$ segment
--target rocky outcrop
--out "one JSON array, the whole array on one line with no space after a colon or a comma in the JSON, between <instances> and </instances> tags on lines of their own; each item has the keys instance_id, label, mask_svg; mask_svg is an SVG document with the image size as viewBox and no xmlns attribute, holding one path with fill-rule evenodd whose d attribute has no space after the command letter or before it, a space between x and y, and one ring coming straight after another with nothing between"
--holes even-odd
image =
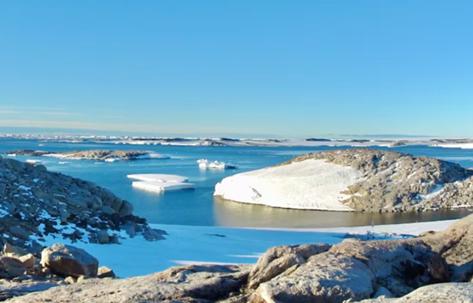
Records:
<instances>
[{"instance_id":1,"label":"rocky outcrop","mask_svg":"<svg viewBox=\"0 0 473 303\"><path fill-rule=\"evenodd\" d=\"M127 231L131 237L140 233L150 240L162 238L165 232L153 230L148 226L145 220L132 214L132 204L117 197L107 190L89 182L74 178L59 173L49 172L43 165L34 165L10 159L0 158L0 245L7 243L20 247L28 248L32 253L38 253L42 247L41 243L48 235L68 239L72 241L87 241L99 243L119 242L120 229Z\"/></svg>"},{"instance_id":2,"label":"rocky outcrop","mask_svg":"<svg viewBox=\"0 0 473 303\"><path fill-rule=\"evenodd\" d=\"M291 268L296 268L307 261L308 257L324 252L330 249L330 245L324 244L315 244L311 245L301 245L276 247L269 249L264 255L260 257L255 267L251 270L248 281L248 287L251 289L255 289L262 283L268 281L281 274L288 271Z\"/></svg>"},{"instance_id":3,"label":"rocky outcrop","mask_svg":"<svg viewBox=\"0 0 473 303\"><path fill-rule=\"evenodd\" d=\"M177 267L152 275L121 280L87 280L71 285L52 288L46 291L16 298L9 302L157 302L216 302L237 303L330 302L334 303L363 301L368 302L470 302L472 274L462 270L463 275L458 275L455 268L471 264L471 242L473 238L473 214L442 232L409 239L363 241L348 239L337 245L332 246L320 244L276 247L267 251L254 266L241 266L197 265ZM437 284L454 280L461 283Z\"/></svg>"},{"instance_id":4,"label":"rocky outcrop","mask_svg":"<svg viewBox=\"0 0 473 303\"><path fill-rule=\"evenodd\" d=\"M395 296L401 296L423 285L438 282L446 281L448 277L448 268L439 255L418 240L377 241L363 242L352 240L346 240L342 244L333 246L328 252L311 255L305 263L272 279L267 282L260 284L251 298L251 302L341 302L348 299L359 300L366 298L377 292L382 288Z\"/></svg>"},{"instance_id":5,"label":"rocky outcrop","mask_svg":"<svg viewBox=\"0 0 473 303\"><path fill-rule=\"evenodd\" d=\"M441 255L449 265L450 271L452 275L451 280L456 282L469 281L473 278L473 215L470 215L449 227L448 229L442 232L427 234L422 237L423 241L435 251Z\"/></svg>"},{"instance_id":6,"label":"rocky outcrop","mask_svg":"<svg viewBox=\"0 0 473 303\"><path fill-rule=\"evenodd\" d=\"M241 286L246 280L249 269L244 266L228 266L210 265L208 266L189 266L173 268L163 272L143 277L132 278L124 280L116 280L106 279L102 280L92 279L66 286L55 287L43 292L35 293L13 299L8 302L76 302L90 303L95 302L119 302L123 303L146 302L189 302L210 303L226 297L231 293L238 292Z\"/></svg>"},{"instance_id":7,"label":"rocky outcrop","mask_svg":"<svg viewBox=\"0 0 473 303\"><path fill-rule=\"evenodd\" d=\"M153 158L165 158L165 156L160 155L152 153L148 151L124 150L91 150L68 152L58 152L50 151L52 152L37 150L15 150L7 153L8 155L15 156L33 156L37 157L42 156L47 156L67 159L104 161L110 162L120 160L135 160Z\"/></svg>"}]
</instances>

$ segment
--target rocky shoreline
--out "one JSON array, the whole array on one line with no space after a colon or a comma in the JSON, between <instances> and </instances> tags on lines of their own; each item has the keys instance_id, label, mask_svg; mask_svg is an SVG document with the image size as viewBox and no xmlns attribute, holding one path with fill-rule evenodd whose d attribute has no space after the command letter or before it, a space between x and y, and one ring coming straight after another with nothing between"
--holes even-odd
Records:
<instances>
[{"instance_id":1,"label":"rocky shoreline","mask_svg":"<svg viewBox=\"0 0 473 303\"><path fill-rule=\"evenodd\" d=\"M255 265L195 265L176 267L147 276L124 279L81 279L70 285L64 285L11 299L6 302L24 303L29 302L213 302L235 303L316 302L404 302L408 303L427 302L473 302L473 215L469 215L442 232L430 232L415 238L396 240L378 240L366 241L348 239L337 245L315 244L276 247L268 250Z\"/></svg>"}]
</instances>

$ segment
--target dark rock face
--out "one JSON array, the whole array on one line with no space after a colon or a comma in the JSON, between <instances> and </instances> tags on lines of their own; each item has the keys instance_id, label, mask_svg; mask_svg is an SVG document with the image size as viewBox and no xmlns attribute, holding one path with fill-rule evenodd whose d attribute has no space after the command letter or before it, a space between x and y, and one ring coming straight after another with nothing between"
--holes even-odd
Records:
<instances>
[{"instance_id":1,"label":"dark rock face","mask_svg":"<svg viewBox=\"0 0 473 303\"><path fill-rule=\"evenodd\" d=\"M363 174L364 180L350 186L346 193L351 197L342 202L358 211L379 212L392 212L433 210L460 207L473 207L473 183L472 179L473 171L464 168L457 164L430 158L412 156L395 152L366 149L348 149L308 154L295 158L287 163L313 159L324 160L335 164L353 167ZM434 194L439 188L443 188L438 194Z\"/></svg>"},{"instance_id":2,"label":"dark rock face","mask_svg":"<svg viewBox=\"0 0 473 303\"><path fill-rule=\"evenodd\" d=\"M39 252L42 247L40 243L44 237L51 234L75 241L87 241L104 243L119 242L119 230L125 227L134 229L134 234L144 234L149 240L162 238L164 232L151 230L144 219L132 215L132 207L130 203L117 197L107 190L97 186L95 184L58 173L48 172L44 166L25 163L10 159L0 159L0 245L8 243L21 247L26 247L33 252Z\"/></svg>"}]
</instances>

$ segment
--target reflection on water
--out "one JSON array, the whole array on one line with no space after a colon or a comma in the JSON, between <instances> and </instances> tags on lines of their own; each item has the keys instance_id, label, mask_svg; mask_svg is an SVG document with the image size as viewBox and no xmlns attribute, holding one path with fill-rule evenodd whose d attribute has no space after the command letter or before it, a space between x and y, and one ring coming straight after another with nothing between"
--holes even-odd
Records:
<instances>
[{"instance_id":1,"label":"reflection on water","mask_svg":"<svg viewBox=\"0 0 473 303\"><path fill-rule=\"evenodd\" d=\"M473 212L473 210L462 209L460 210L447 210L431 212L389 213L378 214L347 212L322 211L304 210L295 210L270 207L266 206L246 204L225 200L219 197L214 197L214 214L217 225L228 226L267 227L306 228L325 227L356 226L403 223L454 219L462 217Z\"/></svg>"}]
</instances>

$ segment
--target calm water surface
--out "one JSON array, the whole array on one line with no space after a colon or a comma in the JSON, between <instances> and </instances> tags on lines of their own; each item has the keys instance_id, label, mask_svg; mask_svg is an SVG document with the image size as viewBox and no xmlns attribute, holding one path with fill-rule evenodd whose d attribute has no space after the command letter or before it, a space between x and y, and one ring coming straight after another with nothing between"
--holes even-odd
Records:
<instances>
[{"instance_id":1,"label":"calm water surface","mask_svg":"<svg viewBox=\"0 0 473 303\"><path fill-rule=\"evenodd\" d=\"M52 151L63 151L100 149L148 150L163 154L169 155L172 159L161 159L108 163L83 160L60 160L52 158L16 157L17 160L38 159L50 170L60 172L94 182L109 189L118 196L129 201L134 205L135 213L148 219L150 223L187 225L224 226L287 227L324 227L396 223L458 218L469 212L464 210L426 213L394 214L368 214L337 212L289 210L252 205L248 205L214 199L213 192L215 184L225 177L236 173L264 167L285 161L297 155L309 152L336 149L329 147L194 147L124 145L77 143L54 143L35 140L22 140L0 139L0 153L18 149L38 149ZM131 188L131 182L125 175L135 173L160 173L186 176L196 185L196 189L155 194L145 192ZM407 146L389 149L416 155L434 157L458 163L466 167L473 167L473 150L451 149L423 146ZM196 163L201 158L229 162L238 166L238 170L216 171L200 171Z\"/></svg>"}]
</instances>

